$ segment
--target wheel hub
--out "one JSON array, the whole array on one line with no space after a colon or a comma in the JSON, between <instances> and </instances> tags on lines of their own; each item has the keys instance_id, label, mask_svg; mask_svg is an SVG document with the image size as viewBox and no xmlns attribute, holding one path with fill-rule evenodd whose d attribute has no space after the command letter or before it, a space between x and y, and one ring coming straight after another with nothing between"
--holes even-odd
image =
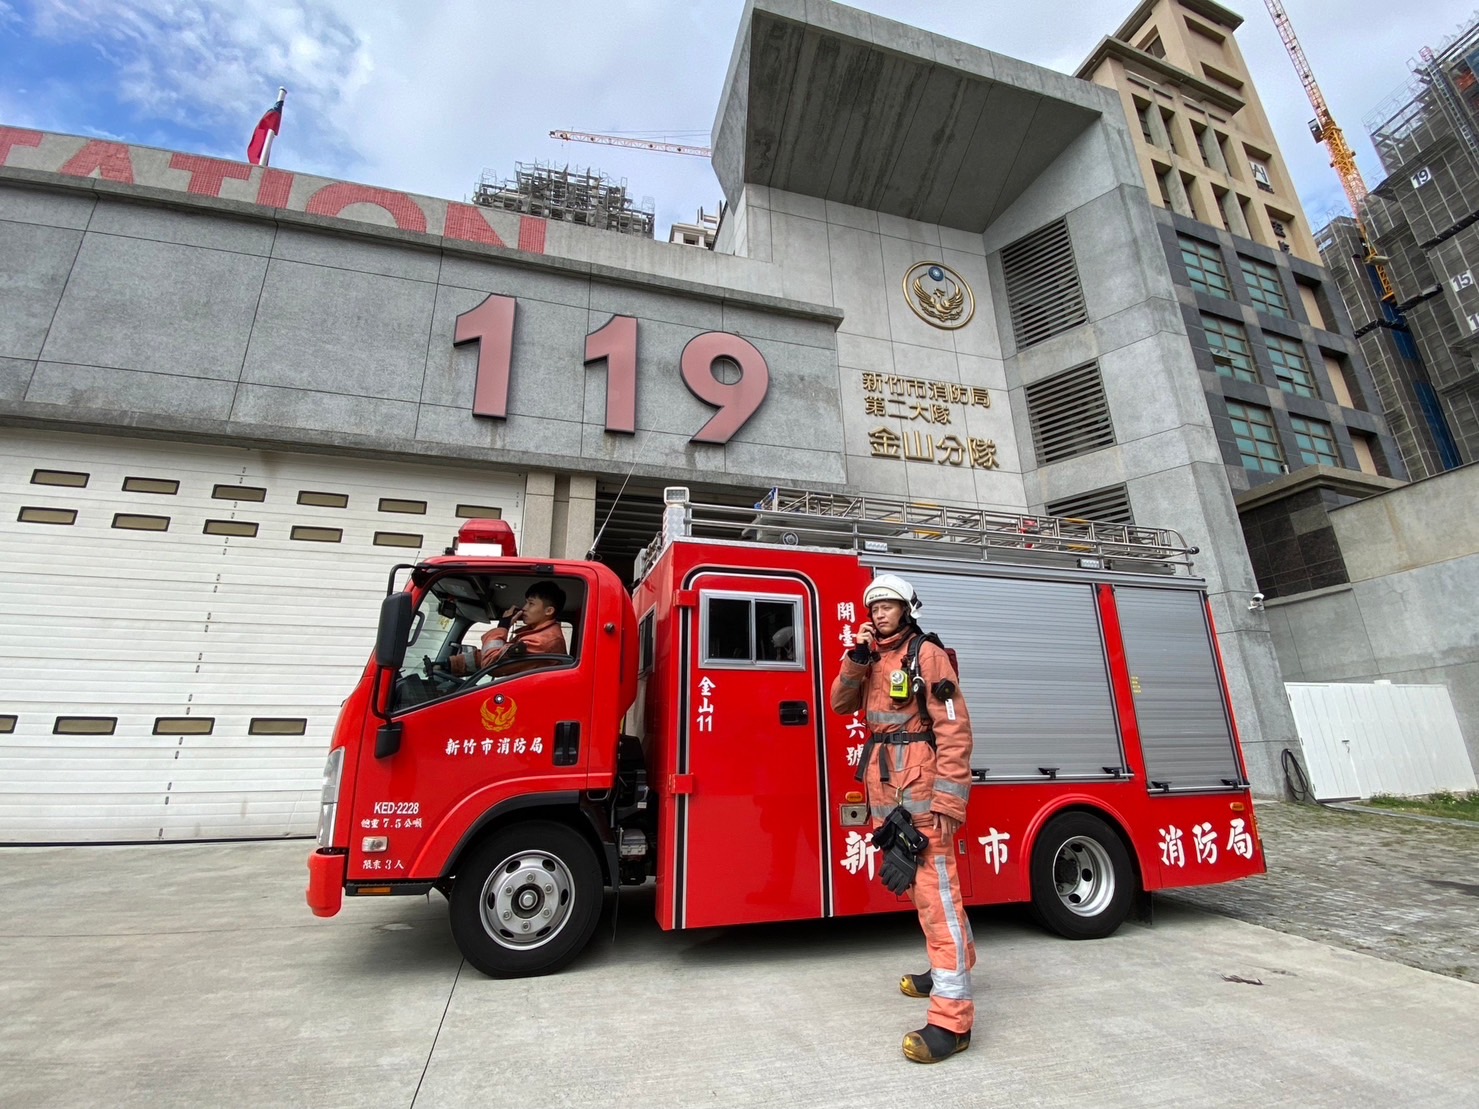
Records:
<instances>
[{"instance_id":1,"label":"wheel hub","mask_svg":"<svg viewBox=\"0 0 1479 1109\"><path fill-rule=\"evenodd\" d=\"M1093 917L1104 911L1115 896L1115 874L1108 852L1094 839L1078 836L1064 841L1055 855L1053 873L1056 892L1064 907L1078 916Z\"/></svg>"},{"instance_id":2,"label":"wheel hub","mask_svg":"<svg viewBox=\"0 0 1479 1109\"><path fill-rule=\"evenodd\" d=\"M525 851L509 857L492 870L484 885L481 900L482 923L489 936L506 948L525 951L544 945L556 936L569 920L574 900L574 881L569 867L557 856L541 851Z\"/></svg>"}]
</instances>

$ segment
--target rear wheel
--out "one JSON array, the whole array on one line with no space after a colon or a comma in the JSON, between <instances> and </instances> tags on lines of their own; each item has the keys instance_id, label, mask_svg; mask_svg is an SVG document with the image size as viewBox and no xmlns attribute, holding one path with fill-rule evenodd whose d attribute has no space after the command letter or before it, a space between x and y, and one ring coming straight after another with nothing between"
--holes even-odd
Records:
<instances>
[{"instance_id":1,"label":"rear wheel","mask_svg":"<svg viewBox=\"0 0 1479 1109\"><path fill-rule=\"evenodd\" d=\"M1033 848L1030 871L1033 913L1045 927L1070 939L1099 939L1113 933L1128 915L1134 894L1135 878L1127 850L1117 833L1102 819L1085 812L1068 812L1052 819L1040 833Z\"/></svg>"},{"instance_id":2,"label":"rear wheel","mask_svg":"<svg viewBox=\"0 0 1479 1109\"><path fill-rule=\"evenodd\" d=\"M530 822L501 830L476 849L459 871L449 901L452 933L461 952L474 967L491 977L510 978L547 974L562 968L585 946L597 926L602 902L602 879L597 857L590 843L572 829L553 822Z\"/></svg>"}]
</instances>

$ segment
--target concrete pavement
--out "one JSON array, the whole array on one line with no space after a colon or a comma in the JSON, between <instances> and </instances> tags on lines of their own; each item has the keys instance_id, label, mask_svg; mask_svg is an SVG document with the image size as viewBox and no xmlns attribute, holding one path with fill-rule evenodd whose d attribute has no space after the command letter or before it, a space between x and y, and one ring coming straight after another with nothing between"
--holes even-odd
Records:
<instances>
[{"instance_id":1,"label":"concrete pavement","mask_svg":"<svg viewBox=\"0 0 1479 1109\"><path fill-rule=\"evenodd\" d=\"M1266 927L1479 983L1479 886L1475 880L1473 860L1479 856L1479 824L1456 822L1434 823L1378 812L1352 812L1319 805L1260 802L1256 814L1269 868L1268 874L1243 881L1165 895L1175 901Z\"/></svg>"},{"instance_id":2,"label":"concrete pavement","mask_svg":"<svg viewBox=\"0 0 1479 1109\"><path fill-rule=\"evenodd\" d=\"M940 1067L918 1068L899 1055L899 1038L922 1020L923 1004L896 993L897 974L922 967L918 930L909 917L664 934L652 923L650 893L626 897L616 943L603 935L570 971L545 979L495 982L464 967L450 939L441 898L354 901L333 921L313 920L302 903L306 843L5 850L0 856L0 1106L461 1106L888 1106L922 1097L957 1106L1471 1105L1479 1077L1471 1031L1479 1022L1479 986L1182 907L1160 912L1154 928L1128 926L1108 941L1072 944L1043 934L1012 911L977 912L979 1024L972 1050Z\"/></svg>"}]
</instances>

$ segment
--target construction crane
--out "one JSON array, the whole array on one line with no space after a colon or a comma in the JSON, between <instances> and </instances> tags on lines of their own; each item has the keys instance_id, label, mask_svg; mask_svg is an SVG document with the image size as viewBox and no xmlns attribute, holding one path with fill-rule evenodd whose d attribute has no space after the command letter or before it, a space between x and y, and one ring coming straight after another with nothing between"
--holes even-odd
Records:
<instances>
[{"instance_id":1,"label":"construction crane","mask_svg":"<svg viewBox=\"0 0 1479 1109\"><path fill-rule=\"evenodd\" d=\"M574 141L707 158L712 156L712 149L704 146L680 144L615 135L607 135L565 130L554 130L549 132L549 137L566 141Z\"/></svg>"},{"instance_id":2,"label":"construction crane","mask_svg":"<svg viewBox=\"0 0 1479 1109\"><path fill-rule=\"evenodd\" d=\"M1384 300L1395 301L1395 291L1382 259L1371 249L1362 215L1368 191L1355 159L1355 155L1331 112L1280 0L1264 0L1317 117L1309 125L1315 141L1324 143L1331 156L1331 164L1341 181L1367 253L1365 261L1375 269L1383 289Z\"/></svg>"}]
</instances>

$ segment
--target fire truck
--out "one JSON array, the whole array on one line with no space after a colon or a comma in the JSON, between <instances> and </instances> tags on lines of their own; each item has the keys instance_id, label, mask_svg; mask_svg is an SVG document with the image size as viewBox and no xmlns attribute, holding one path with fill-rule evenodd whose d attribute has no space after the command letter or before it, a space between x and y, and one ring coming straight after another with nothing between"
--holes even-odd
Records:
<instances>
[{"instance_id":1,"label":"fire truck","mask_svg":"<svg viewBox=\"0 0 1479 1109\"><path fill-rule=\"evenodd\" d=\"M868 735L863 719L829 711L829 688L865 614L859 598L876 573L903 574L922 600L920 622L953 652L974 728L973 791L956 846L963 895L971 906L1026 902L1046 928L1073 939L1108 936L1151 891L1229 881L1265 871L1250 791L1196 550L1170 529L953 508L858 496L775 489L753 509L693 503L683 487L666 490L662 532L637 559L631 591L601 562L521 558L505 521L467 521L446 555L392 570L373 655L338 717L324 776L318 844L309 859L308 904L316 916L337 915L345 897L445 894L454 938L470 964L495 977L555 972L578 954L595 931L607 890L654 881L657 919L664 930L892 912L910 905L883 886L858 767ZM566 654L511 651L454 676L450 662L539 581L561 587Z\"/></svg>"}]
</instances>

